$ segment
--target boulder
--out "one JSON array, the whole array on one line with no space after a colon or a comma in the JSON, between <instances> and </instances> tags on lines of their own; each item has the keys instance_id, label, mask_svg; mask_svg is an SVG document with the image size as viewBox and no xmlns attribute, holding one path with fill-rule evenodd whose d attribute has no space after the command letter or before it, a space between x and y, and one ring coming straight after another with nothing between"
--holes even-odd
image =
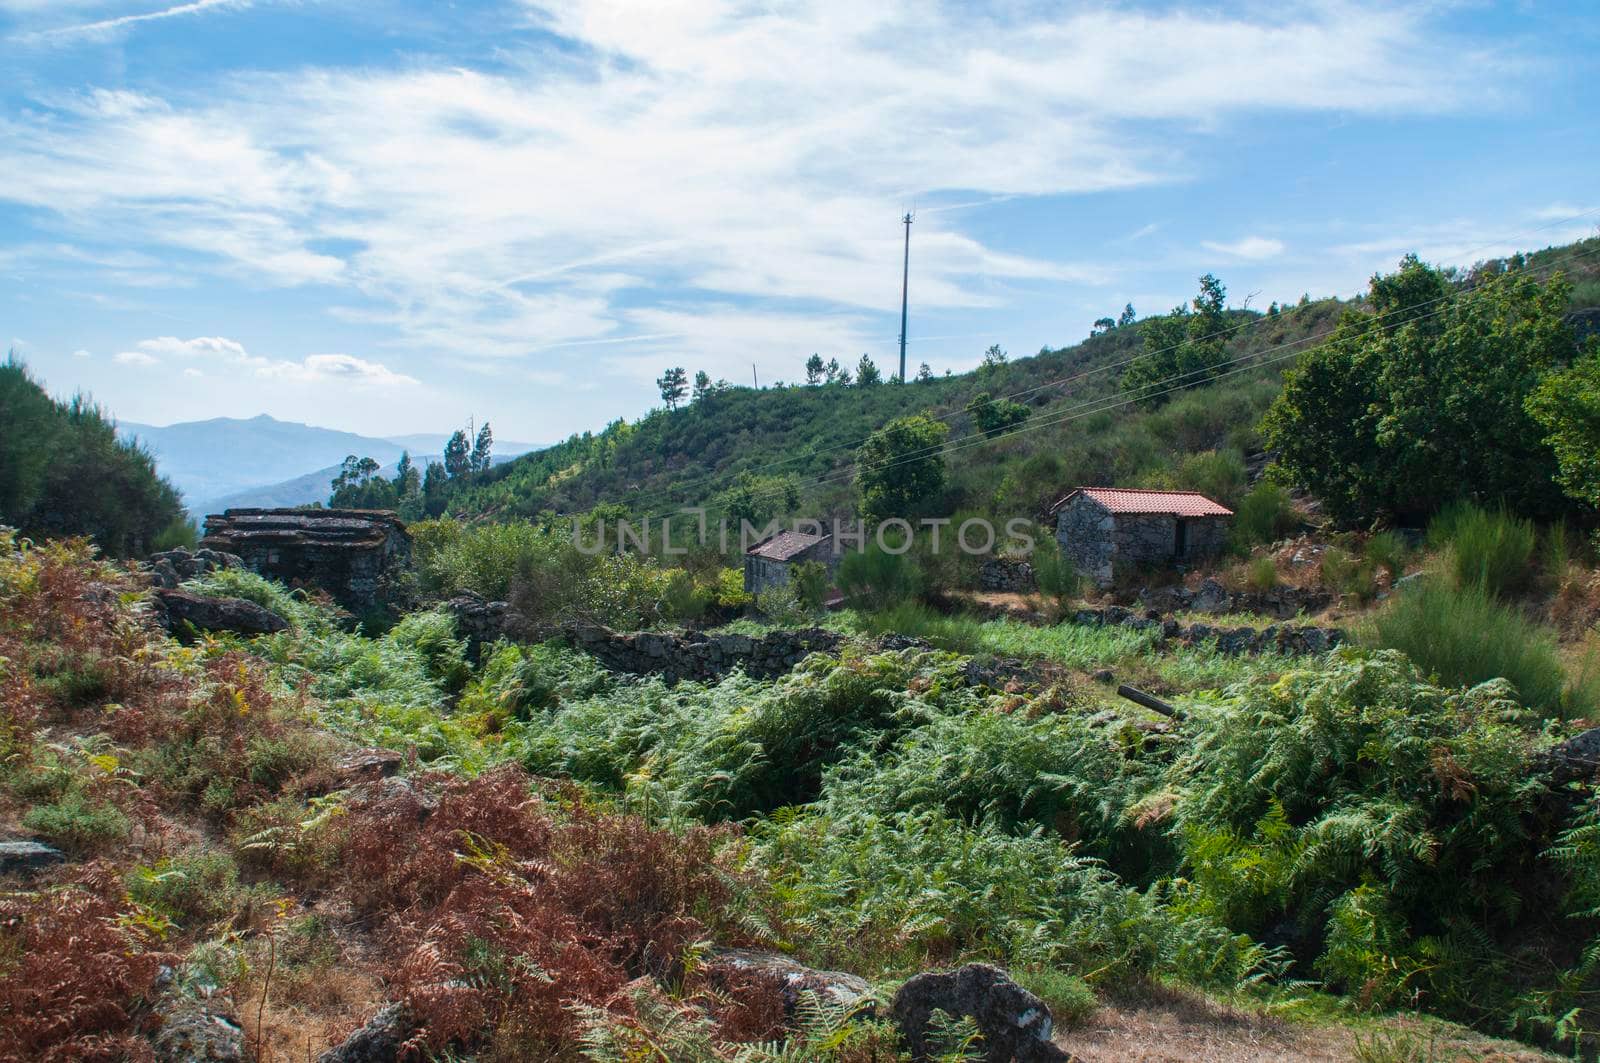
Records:
<instances>
[{"instance_id":1,"label":"boulder","mask_svg":"<svg viewBox=\"0 0 1600 1063\"><path fill-rule=\"evenodd\" d=\"M1541 768L1551 774L1554 782L1559 783L1581 778L1592 778L1600 774L1600 727L1585 731L1554 746L1539 758L1538 763Z\"/></svg>"},{"instance_id":2,"label":"boulder","mask_svg":"<svg viewBox=\"0 0 1600 1063\"><path fill-rule=\"evenodd\" d=\"M396 1063L402 1046L416 1028L403 1003L390 1003L380 1010L362 1026L350 1034L340 1045L328 1050L318 1057L318 1063Z\"/></svg>"},{"instance_id":3,"label":"boulder","mask_svg":"<svg viewBox=\"0 0 1600 1063\"><path fill-rule=\"evenodd\" d=\"M928 1060L937 1046L929 1043L931 1019L937 1009L953 1018L972 1017L982 1035L983 1059L990 1063L1063 1063L1074 1058L1052 1043L1052 1020L1048 1007L1038 998L1010 980L1004 972L990 965L971 963L949 973L928 972L914 976L899 988L891 1005L891 1017L917 1063Z\"/></svg>"},{"instance_id":4,"label":"boulder","mask_svg":"<svg viewBox=\"0 0 1600 1063\"><path fill-rule=\"evenodd\" d=\"M160 1024L152 1039L155 1058L161 1063L242 1063L254 1058L247 1045L243 1028L234 1014L227 998L221 997L204 1000L194 1000L168 995L157 1008Z\"/></svg>"},{"instance_id":5,"label":"boulder","mask_svg":"<svg viewBox=\"0 0 1600 1063\"><path fill-rule=\"evenodd\" d=\"M785 1015L793 1018L805 992L812 992L825 1003L849 1007L867 998L872 987L865 979L849 973L819 970L808 967L781 953L763 950L732 948L717 948L712 955L712 964L726 969L763 976L779 986Z\"/></svg>"},{"instance_id":6,"label":"boulder","mask_svg":"<svg viewBox=\"0 0 1600 1063\"><path fill-rule=\"evenodd\" d=\"M282 617L255 603L236 598L202 596L185 591L158 588L153 593L161 625L171 632L185 622L200 631L229 631L247 635L271 634L287 629L289 625Z\"/></svg>"},{"instance_id":7,"label":"boulder","mask_svg":"<svg viewBox=\"0 0 1600 1063\"><path fill-rule=\"evenodd\" d=\"M1214 579L1207 578L1195 593L1191 602L1191 608L1198 612L1219 613L1228 611L1232 605L1232 600L1223 586Z\"/></svg>"},{"instance_id":8,"label":"boulder","mask_svg":"<svg viewBox=\"0 0 1600 1063\"><path fill-rule=\"evenodd\" d=\"M0 841L0 874L32 874L44 868L64 861L66 857L61 851L50 846L31 840Z\"/></svg>"}]
</instances>

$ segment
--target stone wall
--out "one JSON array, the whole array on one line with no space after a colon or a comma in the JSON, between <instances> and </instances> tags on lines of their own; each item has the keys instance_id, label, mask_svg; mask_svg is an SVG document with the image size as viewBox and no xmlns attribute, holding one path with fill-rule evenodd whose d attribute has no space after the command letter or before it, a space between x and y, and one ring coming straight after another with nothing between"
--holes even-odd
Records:
<instances>
[{"instance_id":1,"label":"stone wall","mask_svg":"<svg viewBox=\"0 0 1600 1063\"><path fill-rule=\"evenodd\" d=\"M557 637L590 654L611 670L634 674L659 674L671 680L715 680L739 667L748 675L769 678L786 673L812 652L834 652L844 640L840 634L823 629L778 630L759 637L734 634L708 634L700 632L616 632L598 625L567 625L545 629L535 628L504 602L489 601L469 593L450 600L446 607L456 619L458 633L467 640L469 653L475 657L482 647L502 638L530 643Z\"/></svg>"},{"instance_id":2,"label":"stone wall","mask_svg":"<svg viewBox=\"0 0 1600 1063\"><path fill-rule=\"evenodd\" d=\"M237 555L247 568L291 586L311 586L324 590L342 606L358 613L389 602L392 579L410 563L411 542L403 523L391 511L322 509L231 509L222 514L207 517L201 547Z\"/></svg>"},{"instance_id":3,"label":"stone wall","mask_svg":"<svg viewBox=\"0 0 1600 1063\"><path fill-rule=\"evenodd\" d=\"M1036 589L1036 583L1033 567L1029 562L1018 559L995 557L985 558L979 567L978 582L981 590L995 592L1030 593Z\"/></svg>"},{"instance_id":4,"label":"stone wall","mask_svg":"<svg viewBox=\"0 0 1600 1063\"><path fill-rule=\"evenodd\" d=\"M771 678L786 673L812 652L835 652L844 639L838 633L819 628L772 631L760 637L732 634L650 632L620 633L598 626L586 626L565 631L575 647L591 654L610 670L636 674L658 674L670 680L715 680L740 667L749 676Z\"/></svg>"},{"instance_id":5,"label":"stone wall","mask_svg":"<svg viewBox=\"0 0 1600 1063\"><path fill-rule=\"evenodd\" d=\"M1103 586L1111 582L1116 548L1115 543L1116 519L1106 508L1087 495L1079 494L1070 500L1058 513L1056 536L1063 555L1072 561L1080 573Z\"/></svg>"},{"instance_id":6,"label":"stone wall","mask_svg":"<svg viewBox=\"0 0 1600 1063\"><path fill-rule=\"evenodd\" d=\"M1073 614L1071 622L1090 626L1112 625L1154 634L1158 645L1175 642L1187 646L1214 644L1218 651L1225 654L1272 652L1292 655L1324 652L1345 643L1348 635L1341 629L1302 625L1271 625L1263 628L1218 626L1202 623L1184 624L1174 619L1141 614L1123 607L1111 606L1104 609L1083 609Z\"/></svg>"},{"instance_id":7,"label":"stone wall","mask_svg":"<svg viewBox=\"0 0 1600 1063\"><path fill-rule=\"evenodd\" d=\"M163 589L174 590L184 581L198 578L217 570L243 567L243 560L234 554L204 548L192 551L182 547L172 549L150 555L147 560L153 586Z\"/></svg>"}]
</instances>

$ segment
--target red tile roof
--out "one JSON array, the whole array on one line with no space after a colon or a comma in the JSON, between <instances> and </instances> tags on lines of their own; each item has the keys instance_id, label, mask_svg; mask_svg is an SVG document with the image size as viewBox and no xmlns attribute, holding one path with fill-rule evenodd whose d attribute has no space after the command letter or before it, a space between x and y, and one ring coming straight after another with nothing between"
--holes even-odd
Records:
<instances>
[{"instance_id":1,"label":"red tile roof","mask_svg":"<svg viewBox=\"0 0 1600 1063\"><path fill-rule=\"evenodd\" d=\"M776 534L754 545L747 550L748 555L758 556L773 560L788 561L813 546L827 541L830 537L826 535L816 535L794 531L785 531Z\"/></svg>"},{"instance_id":2,"label":"red tile roof","mask_svg":"<svg viewBox=\"0 0 1600 1063\"><path fill-rule=\"evenodd\" d=\"M1052 512L1057 511L1074 497L1080 494L1086 495L1113 513L1128 514L1167 514L1184 517L1231 516L1233 512L1198 492L1089 487L1081 487L1068 494L1052 507Z\"/></svg>"}]
</instances>

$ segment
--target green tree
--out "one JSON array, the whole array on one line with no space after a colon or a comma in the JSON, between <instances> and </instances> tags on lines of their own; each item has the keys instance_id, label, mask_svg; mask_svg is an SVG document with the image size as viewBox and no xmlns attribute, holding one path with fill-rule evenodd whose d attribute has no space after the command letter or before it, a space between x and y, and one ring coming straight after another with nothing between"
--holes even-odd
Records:
<instances>
[{"instance_id":1,"label":"green tree","mask_svg":"<svg viewBox=\"0 0 1600 1063\"><path fill-rule=\"evenodd\" d=\"M983 391L974 396L965 406L965 410L972 419L976 427L987 437L992 438L1024 424L1032 414L1027 406L1008 399L993 400L989 392Z\"/></svg>"},{"instance_id":2,"label":"green tree","mask_svg":"<svg viewBox=\"0 0 1600 1063\"><path fill-rule=\"evenodd\" d=\"M799 485L793 476L758 476L744 471L737 478L734 486L718 495L713 502L713 509L724 511L735 529L741 520L749 521L753 526L763 526L776 515L795 510L800 504Z\"/></svg>"},{"instance_id":3,"label":"green tree","mask_svg":"<svg viewBox=\"0 0 1600 1063\"><path fill-rule=\"evenodd\" d=\"M81 395L65 402L53 400L30 378L25 367L13 356L0 366L0 521L34 538L88 536L107 554L120 557L136 556L191 535L178 492L157 471L153 456L135 441L118 440L114 420L101 408Z\"/></svg>"},{"instance_id":4,"label":"green tree","mask_svg":"<svg viewBox=\"0 0 1600 1063\"><path fill-rule=\"evenodd\" d=\"M924 362L920 364L915 378L919 382L925 382L930 381L933 377L932 371L928 363Z\"/></svg>"},{"instance_id":5,"label":"green tree","mask_svg":"<svg viewBox=\"0 0 1600 1063\"><path fill-rule=\"evenodd\" d=\"M1226 328L1226 287L1213 275L1208 273L1200 278L1200 290L1190 307L1177 307L1167 316L1147 320L1143 325L1144 353L1127 368L1120 380L1124 389L1147 404L1160 404L1170 392L1201 386L1216 378L1227 360L1224 332Z\"/></svg>"},{"instance_id":6,"label":"green tree","mask_svg":"<svg viewBox=\"0 0 1600 1063\"><path fill-rule=\"evenodd\" d=\"M977 371L978 379L984 379L992 375L1008 363L1008 354L997 344L993 344L985 352Z\"/></svg>"},{"instance_id":7,"label":"green tree","mask_svg":"<svg viewBox=\"0 0 1600 1063\"><path fill-rule=\"evenodd\" d=\"M864 353L859 361L856 372L856 378L858 385L863 387L874 386L882 383L882 376L880 371L868 354Z\"/></svg>"},{"instance_id":8,"label":"green tree","mask_svg":"<svg viewBox=\"0 0 1600 1063\"><path fill-rule=\"evenodd\" d=\"M488 471L492 466L492 454L493 436L489 422L486 421L477 432L469 457L469 465L471 472L480 473Z\"/></svg>"},{"instance_id":9,"label":"green tree","mask_svg":"<svg viewBox=\"0 0 1600 1063\"><path fill-rule=\"evenodd\" d=\"M841 375L848 373L841 366L837 359L835 358L829 360L825 368L824 375L825 383L831 384L839 382ZM845 383L849 383L846 379Z\"/></svg>"},{"instance_id":10,"label":"green tree","mask_svg":"<svg viewBox=\"0 0 1600 1063\"><path fill-rule=\"evenodd\" d=\"M823 382L826 372L826 367L819 354L814 353L805 364L806 385L815 386Z\"/></svg>"},{"instance_id":11,"label":"green tree","mask_svg":"<svg viewBox=\"0 0 1600 1063\"><path fill-rule=\"evenodd\" d=\"M420 475L416 469L408 451L403 450L401 457L397 463L396 472L392 482L397 494L402 496L414 493L420 484Z\"/></svg>"},{"instance_id":12,"label":"green tree","mask_svg":"<svg viewBox=\"0 0 1600 1063\"><path fill-rule=\"evenodd\" d=\"M874 520L910 516L943 489L946 471L942 445L948 433L948 426L924 414L895 419L871 435L858 451L856 481L863 515Z\"/></svg>"},{"instance_id":13,"label":"green tree","mask_svg":"<svg viewBox=\"0 0 1600 1063\"><path fill-rule=\"evenodd\" d=\"M444 470L451 479L457 479L467 474L470 470L470 452L471 448L466 431L458 429L451 436L446 444L444 452Z\"/></svg>"},{"instance_id":14,"label":"green tree","mask_svg":"<svg viewBox=\"0 0 1600 1063\"><path fill-rule=\"evenodd\" d=\"M1528 275L1500 278L1472 290L1458 285L1446 274L1408 255L1394 274L1373 277L1367 302L1373 312L1346 311L1333 340L1306 353L1285 376L1283 392L1263 420L1263 433L1284 471L1322 500L1332 516L1351 524L1384 516L1417 523L1457 498L1506 505L1528 516L1549 516L1563 509L1556 456L1526 404L1546 373L1571 357L1572 338L1562 319L1571 288L1559 274L1543 285Z\"/></svg>"},{"instance_id":15,"label":"green tree","mask_svg":"<svg viewBox=\"0 0 1600 1063\"><path fill-rule=\"evenodd\" d=\"M708 374L704 370L696 371L693 385L692 402L701 403L712 393L713 387Z\"/></svg>"},{"instance_id":16,"label":"green tree","mask_svg":"<svg viewBox=\"0 0 1600 1063\"><path fill-rule=\"evenodd\" d=\"M422 477L422 494L423 510L427 515L437 517L444 512L448 504L448 472L441 462L429 462Z\"/></svg>"},{"instance_id":17,"label":"green tree","mask_svg":"<svg viewBox=\"0 0 1600 1063\"><path fill-rule=\"evenodd\" d=\"M1117 319L1116 324L1117 327L1125 327L1135 323L1136 318L1135 310L1131 302L1126 304L1122 312Z\"/></svg>"},{"instance_id":18,"label":"green tree","mask_svg":"<svg viewBox=\"0 0 1600 1063\"><path fill-rule=\"evenodd\" d=\"M1094 320L1091 335L1099 335L1109 331L1116 327L1116 321L1112 318L1108 316Z\"/></svg>"},{"instance_id":19,"label":"green tree","mask_svg":"<svg viewBox=\"0 0 1600 1063\"><path fill-rule=\"evenodd\" d=\"M1600 338L1590 338L1584 353L1565 369L1548 374L1528 397L1524 404L1527 411L1544 430L1544 442L1552 448L1557 464L1557 478L1569 496L1591 507L1600 506Z\"/></svg>"},{"instance_id":20,"label":"green tree","mask_svg":"<svg viewBox=\"0 0 1600 1063\"><path fill-rule=\"evenodd\" d=\"M656 381L661 396L669 411L675 410L688 392L687 374L682 367L674 367L666 370L661 378Z\"/></svg>"}]
</instances>

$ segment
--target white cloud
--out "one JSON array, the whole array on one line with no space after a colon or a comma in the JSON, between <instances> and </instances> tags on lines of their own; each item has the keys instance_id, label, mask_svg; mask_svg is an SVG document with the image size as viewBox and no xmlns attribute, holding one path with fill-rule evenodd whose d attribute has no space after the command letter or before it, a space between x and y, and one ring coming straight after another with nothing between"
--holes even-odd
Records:
<instances>
[{"instance_id":1,"label":"white cloud","mask_svg":"<svg viewBox=\"0 0 1600 1063\"><path fill-rule=\"evenodd\" d=\"M528 4L529 17L576 46L543 50L508 37L494 73L424 64L395 71L319 69L237 77L183 98L117 90L50 99L0 120L0 198L54 214L62 226L113 244L177 247L258 283L328 286L341 294L340 319L380 327L451 365L534 356L563 365L562 347L613 339L660 351L637 333L681 332L673 348L732 363L772 351L884 349L867 312L899 307L900 207L918 199L935 204L913 226L911 290L919 310L1002 306L1025 284L1109 282L1103 267L1001 252L963 230L959 207L1013 197L1085 193L1184 178L1183 141L1243 112L1429 112L1492 105L1505 61L1464 49L1418 12L1340 3L1280 16L1031 7L995 17L964 5L892 0L866 8L843 0L806 0L758 11L733 0L643 5L607 0L552 9ZM385 380L350 363L312 368L307 360L284 376ZM225 6L201 1L83 24L107 27ZM1278 241L1255 237L1213 249L1248 259L1281 254ZM233 351L150 351L153 357L243 357Z\"/></svg>"},{"instance_id":2,"label":"white cloud","mask_svg":"<svg viewBox=\"0 0 1600 1063\"><path fill-rule=\"evenodd\" d=\"M258 375L307 382L338 382L386 387L403 386L415 386L419 383L412 377L393 372L384 365L345 354L320 354L308 356L299 362L282 361L270 363L258 369Z\"/></svg>"},{"instance_id":3,"label":"white cloud","mask_svg":"<svg viewBox=\"0 0 1600 1063\"><path fill-rule=\"evenodd\" d=\"M73 357L80 359L87 359L91 357L91 353L85 349L78 349L73 352Z\"/></svg>"},{"instance_id":4,"label":"white cloud","mask_svg":"<svg viewBox=\"0 0 1600 1063\"><path fill-rule=\"evenodd\" d=\"M272 359L252 354L238 341L219 336L182 339L171 335L139 341L132 350L119 353L114 360L124 364L146 367L169 362L199 361L231 369L248 371L258 378L300 383L328 383L387 388L416 386L418 382L412 377L393 371L383 364L343 353L310 355L298 361ZM183 376L194 377L203 375L201 370L191 365L182 370Z\"/></svg>"},{"instance_id":5,"label":"white cloud","mask_svg":"<svg viewBox=\"0 0 1600 1063\"><path fill-rule=\"evenodd\" d=\"M1257 261L1275 258L1284 253L1285 245L1279 240L1257 236L1248 236L1230 243L1204 241L1201 246L1216 253L1236 258Z\"/></svg>"}]
</instances>

